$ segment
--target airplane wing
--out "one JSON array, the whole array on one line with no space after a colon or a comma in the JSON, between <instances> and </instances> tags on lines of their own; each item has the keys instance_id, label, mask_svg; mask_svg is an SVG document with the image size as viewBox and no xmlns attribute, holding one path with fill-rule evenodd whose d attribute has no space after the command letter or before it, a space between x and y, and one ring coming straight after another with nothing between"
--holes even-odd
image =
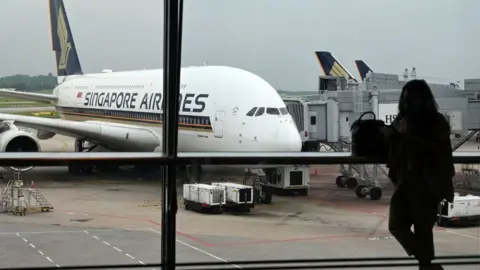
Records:
<instances>
[{"instance_id":1,"label":"airplane wing","mask_svg":"<svg viewBox=\"0 0 480 270\"><path fill-rule=\"evenodd\" d=\"M88 121L82 122L59 119L7 114L0 113L0 121L7 121L12 123L17 126L30 128L45 132L54 133L50 138L55 134L76 138L81 138L98 144L112 150L123 151L132 151L132 149L142 149L146 151L153 151L158 147L161 142L161 138L159 134L145 127L126 125L95 121ZM38 132L36 137L40 138Z\"/></svg>"},{"instance_id":2,"label":"airplane wing","mask_svg":"<svg viewBox=\"0 0 480 270\"><path fill-rule=\"evenodd\" d=\"M57 101L57 97L55 95L47 94L35 93L23 92L0 89L0 96L3 96L16 98L21 99L30 100L42 103L49 103Z\"/></svg>"}]
</instances>

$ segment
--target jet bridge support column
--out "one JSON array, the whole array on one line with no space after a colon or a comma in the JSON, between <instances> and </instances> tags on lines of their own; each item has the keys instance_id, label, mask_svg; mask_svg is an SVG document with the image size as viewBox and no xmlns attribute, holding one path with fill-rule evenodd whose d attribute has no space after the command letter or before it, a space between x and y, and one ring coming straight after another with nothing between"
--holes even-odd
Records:
<instances>
[{"instance_id":1,"label":"jet bridge support column","mask_svg":"<svg viewBox=\"0 0 480 270\"><path fill-rule=\"evenodd\" d=\"M372 110L377 118L378 118L379 110L378 93L378 91L375 86L374 90L372 90L371 95L371 106Z\"/></svg>"}]
</instances>

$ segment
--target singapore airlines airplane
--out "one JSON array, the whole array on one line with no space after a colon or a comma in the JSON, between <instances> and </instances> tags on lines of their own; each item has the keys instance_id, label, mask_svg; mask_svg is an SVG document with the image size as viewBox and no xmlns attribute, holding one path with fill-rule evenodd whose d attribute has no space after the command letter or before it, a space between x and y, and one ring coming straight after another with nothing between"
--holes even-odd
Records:
<instances>
[{"instance_id":1,"label":"singapore airlines airplane","mask_svg":"<svg viewBox=\"0 0 480 270\"><path fill-rule=\"evenodd\" d=\"M0 118L3 122L3 131L0 135L0 150L7 152L17 151L32 152L41 151L38 141L52 138L56 133L76 138L75 151L135 151L140 152L161 151L162 133L161 123L164 103L163 92L163 70L147 70L116 72L107 71L93 74L83 74L62 0L50 0L53 50L56 52L57 72L62 81L53 91L52 95L46 94L6 91L0 91L0 95L54 104L62 119L52 119L6 114L0 114ZM247 71L235 68L222 66L182 67L179 107L179 151L240 152L254 151L299 152L301 148L301 139L295 124L283 101L275 89L260 77ZM73 173L92 172L92 167L69 164L69 171ZM36 136L23 131L18 130L17 126L28 127L38 130ZM33 167L8 169L26 171Z\"/></svg>"}]
</instances>

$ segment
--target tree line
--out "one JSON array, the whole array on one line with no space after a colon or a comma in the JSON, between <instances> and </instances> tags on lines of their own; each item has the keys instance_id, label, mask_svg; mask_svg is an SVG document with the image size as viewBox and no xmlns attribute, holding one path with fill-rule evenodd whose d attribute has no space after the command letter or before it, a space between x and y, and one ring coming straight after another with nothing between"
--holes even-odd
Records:
<instances>
[{"instance_id":1,"label":"tree line","mask_svg":"<svg viewBox=\"0 0 480 270\"><path fill-rule=\"evenodd\" d=\"M0 88L14 88L18 91L25 91L32 92L42 90L53 89L57 84L57 77L50 73L47 75L39 75L33 76L21 74L13 75L4 77L0 77Z\"/></svg>"},{"instance_id":2,"label":"tree line","mask_svg":"<svg viewBox=\"0 0 480 270\"><path fill-rule=\"evenodd\" d=\"M57 85L57 77L50 73L46 75L41 75L33 76L21 74L13 75L4 77L0 77L0 89L5 88L13 88L19 91L24 91L33 92L41 90L49 90L54 89ZM316 94L316 91L296 91L280 90L277 91L281 94L292 95L301 95Z\"/></svg>"}]
</instances>

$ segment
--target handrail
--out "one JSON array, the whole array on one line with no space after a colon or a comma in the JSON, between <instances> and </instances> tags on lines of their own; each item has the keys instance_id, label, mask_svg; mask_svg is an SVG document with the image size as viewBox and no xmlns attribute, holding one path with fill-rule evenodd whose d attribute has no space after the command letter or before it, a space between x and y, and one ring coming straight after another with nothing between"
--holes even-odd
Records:
<instances>
[{"instance_id":1,"label":"handrail","mask_svg":"<svg viewBox=\"0 0 480 270\"><path fill-rule=\"evenodd\" d=\"M311 164L385 164L387 161L377 158L369 158L352 156L350 152L236 152L179 152L176 158L163 156L162 153L156 152L14 152L2 152L0 155L0 166L65 166L67 162L73 161L88 162L113 162L123 165L135 165L139 164L150 165L189 164L193 162L205 165L262 165ZM453 152L453 162L456 164L480 164L480 152Z\"/></svg>"},{"instance_id":2,"label":"handrail","mask_svg":"<svg viewBox=\"0 0 480 270\"><path fill-rule=\"evenodd\" d=\"M363 257L361 258L342 258L320 259L273 260L243 261L236 261L220 262L216 261L208 262L198 262L178 263L174 264L177 269L189 269L193 267L195 269L216 269L220 266L224 269L250 269L262 270L287 269L324 269L347 268L364 268L393 267L399 267L418 266L413 257ZM114 268L118 269L131 268L148 269L162 267L163 265L159 263L147 264L142 265L136 264L100 265L62 266L62 269L109 269ZM462 256L440 256L435 258L435 262L441 263L443 265L472 265L479 264L480 255L464 255ZM48 270L59 269L50 265L45 267L36 267L0 268L0 270L6 269L13 270Z\"/></svg>"}]
</instances>

